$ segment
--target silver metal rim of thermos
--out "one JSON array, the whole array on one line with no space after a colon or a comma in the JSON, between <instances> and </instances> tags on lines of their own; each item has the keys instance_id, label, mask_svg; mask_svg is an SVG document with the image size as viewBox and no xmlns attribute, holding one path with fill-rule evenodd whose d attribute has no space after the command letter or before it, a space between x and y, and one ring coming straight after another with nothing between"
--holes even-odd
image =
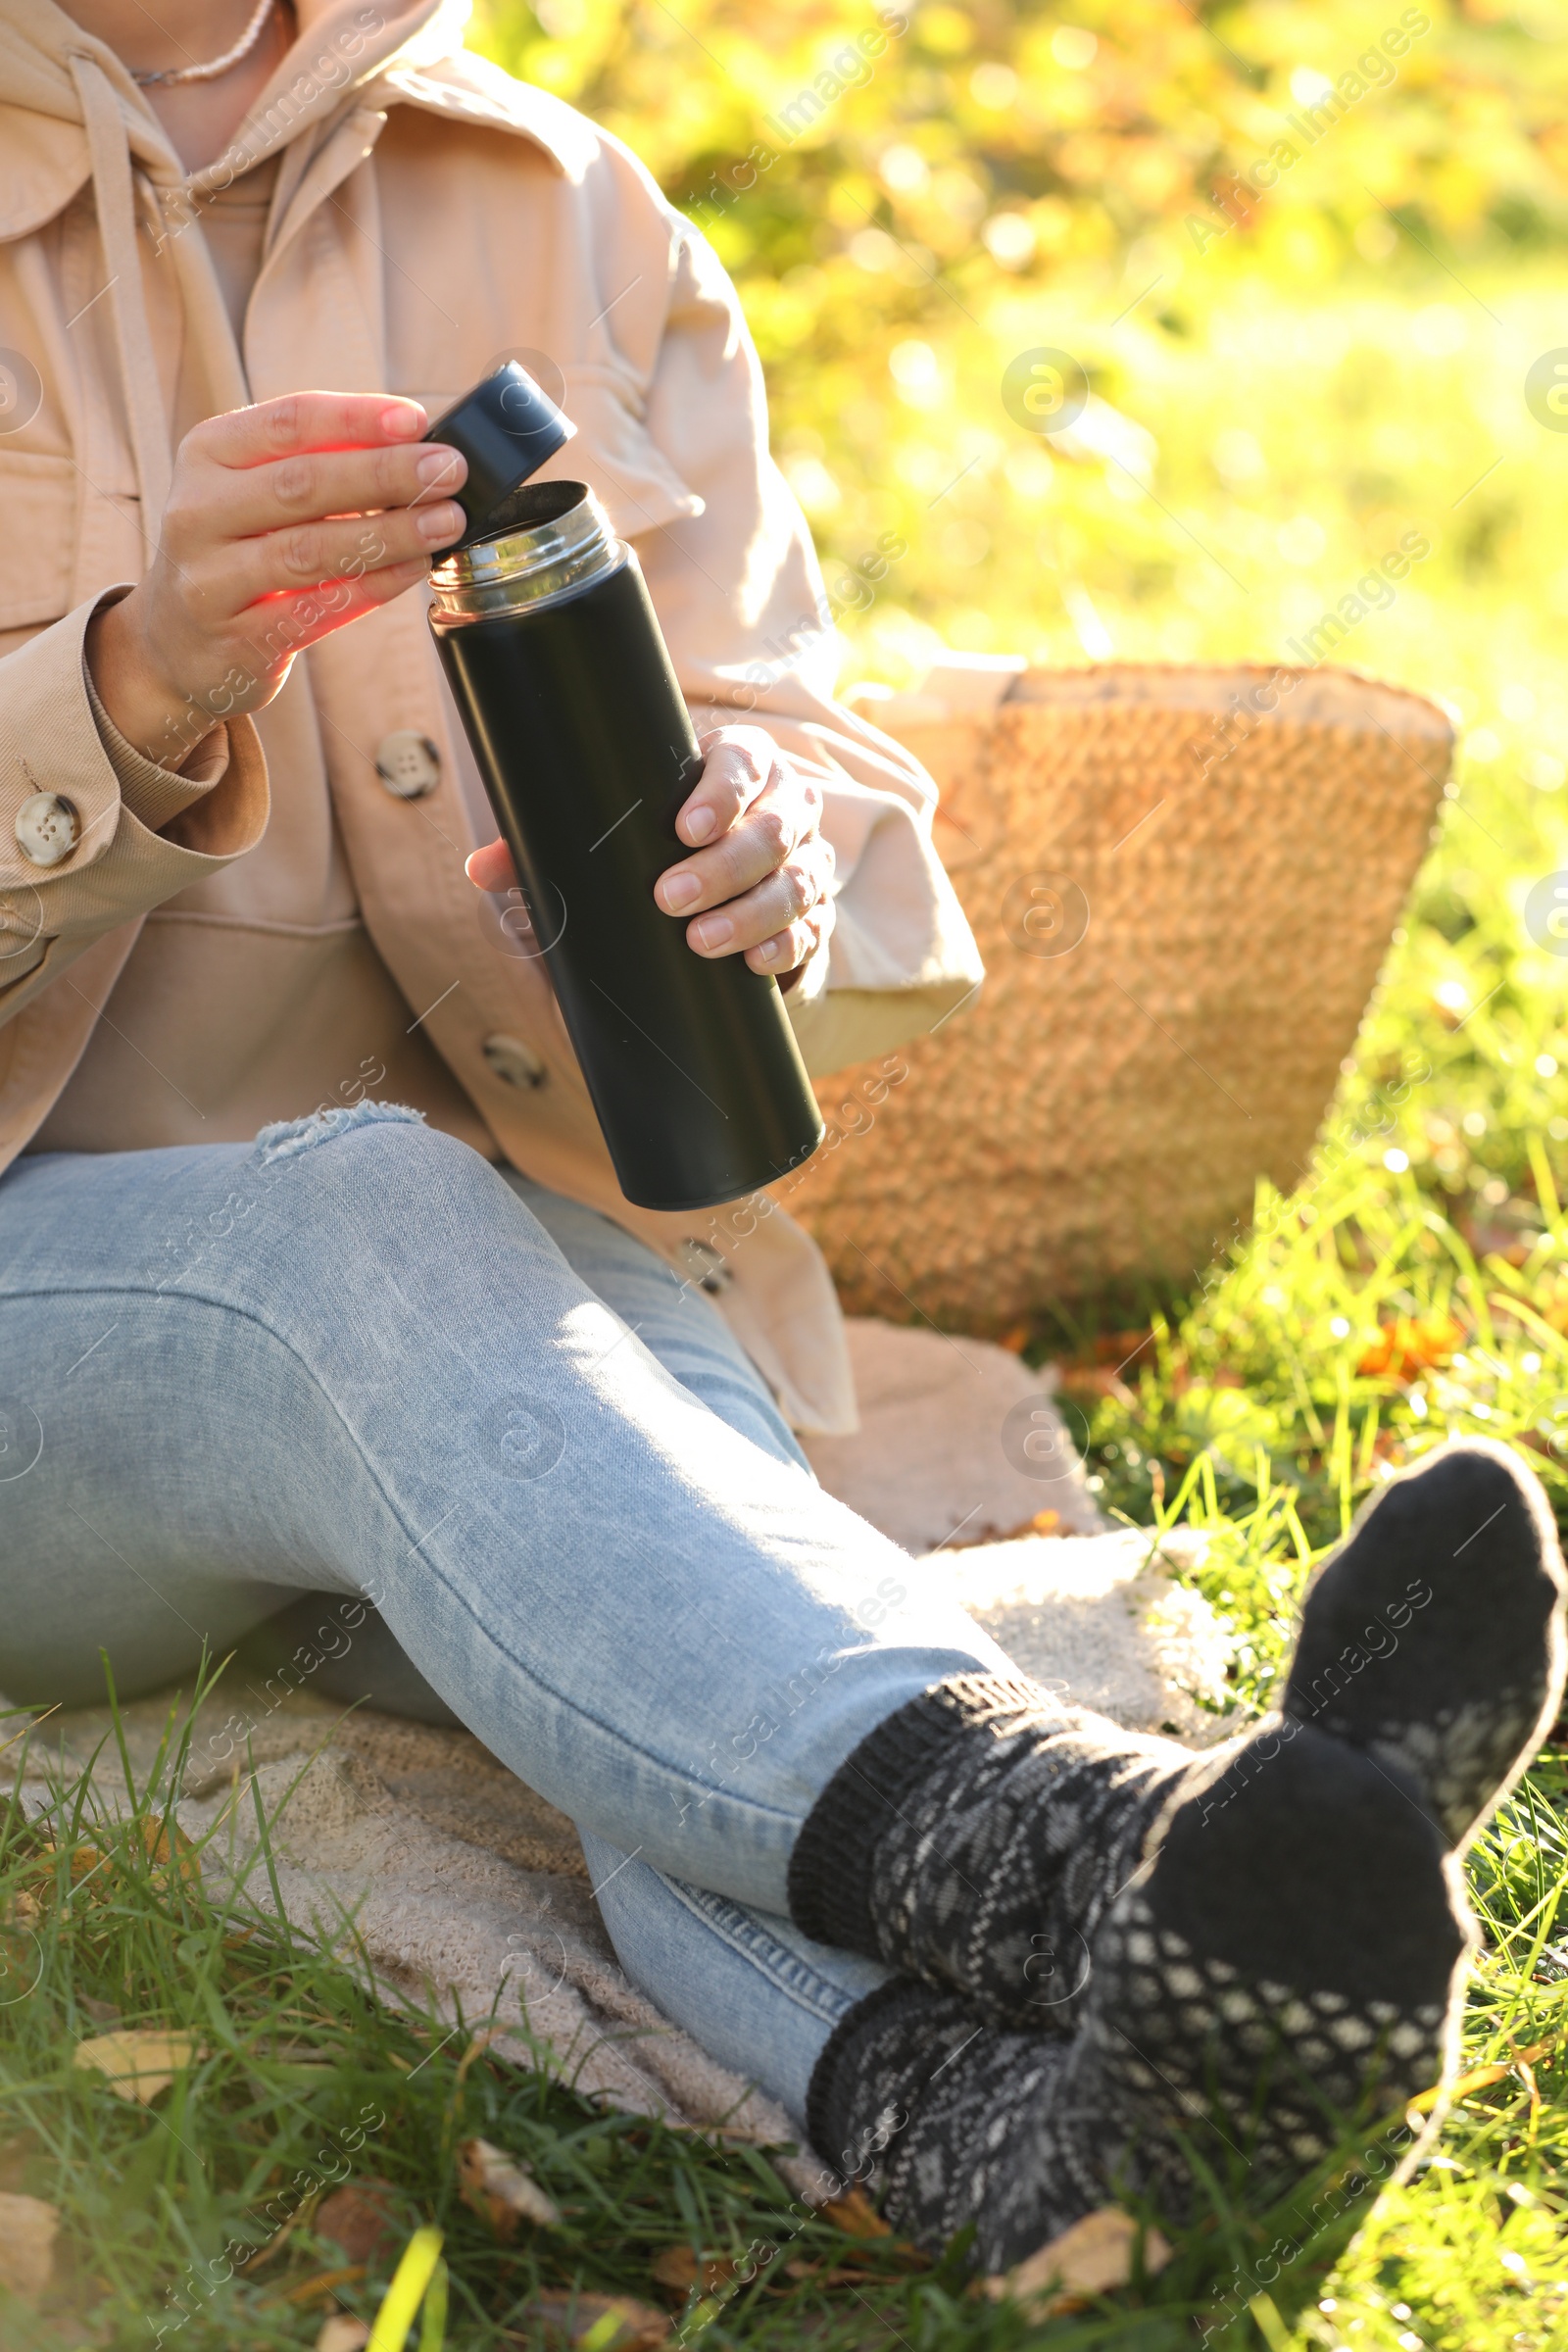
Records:
<instances>
[{"instance_id":1,"label":"silver metal rim of thermos","mask_svg":"<svg viewBox=\"0 0 1568 2352\"><path fill-rule=\"evenodd\" d=\"M615 569L628 559L629 549L614 535L605 511L585 484L560 481L531 484L512 494L509 522L499 531L454 551L431 569L432 623L442 630L558 602Z\"/></svg>"}]
</instances>

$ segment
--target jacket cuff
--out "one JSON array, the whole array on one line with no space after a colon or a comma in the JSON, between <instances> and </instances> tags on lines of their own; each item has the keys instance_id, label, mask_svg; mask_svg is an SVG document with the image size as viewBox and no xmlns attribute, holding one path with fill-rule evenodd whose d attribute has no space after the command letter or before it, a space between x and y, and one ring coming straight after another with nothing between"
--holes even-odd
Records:
<instances>
[{"instance_id":1,"label":"jacket cuff","mask_svg":"<svg viewBox=\"0 0 1568 2352\"><path fill-rule=\"evenodd\" d=\"M265 830L269 808L267 769L258 735L249 719L236 719L196 746L185 773L162 769L100 728L84 663L84 637L102 598L83 606L0 662L0 927L11 946L0 961L0 983L9 1015L85 944L155 906L254 847ZM74 845L56 864L40 867L24 855L15 830L22 805L38 792L56 793L71 804L78 825Z\"/></svg>"},{"instance_id":2,"label":"jacket cuff","mask_svg":"<svg viewBox=\"0 0 1568 2352\"><path fill-rule=\"evenodd\" d=\"M957 977L923 987L873 990L835 986L830 969L819 993L796 1005L794 991L785 1000L803 1060L812 1079L825 1079L861 1062L872 1061L942 1028L949 1017L965 1011L976 1001L982 983Z\"/></svg>"},{"instance_id":3,"label":"jacket cuff","mask_svg":"<svg viewBox=\"0 0 1568 2352\"><path fill-rule=\"evenodd\" d=\"M217 720L172 770L151 760L134 748L121 733L101 701L83 651L83 684L97 733L115 774L122 803L145 828L156 833L222 779L229 765L230 752L227 724Z\"/></svg>"}]
</instances>

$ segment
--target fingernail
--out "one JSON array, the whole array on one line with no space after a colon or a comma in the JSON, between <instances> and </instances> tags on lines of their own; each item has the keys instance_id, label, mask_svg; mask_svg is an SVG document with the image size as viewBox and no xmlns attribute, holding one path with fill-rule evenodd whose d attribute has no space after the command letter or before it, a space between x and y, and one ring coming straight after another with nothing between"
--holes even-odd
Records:
<instances>
[{"instance_id":1,"label":"fingernail","mask_svg":"<svg viewBox=\"0 0 1568 2352\"><path fill-rule=\"evenodd\" d=\"M416 528L421 537L432 544L448 541L460 535L466 520L463 510L453 502L445 501L430 508L418 510L416 516Z\"/></svg>"},{"instance_id":2,"label":"fingernail","mask_svg":"<svg viewBox=\"0 0 1568 2352\"><path fill-rule=\"evenodd\" d=\"M416 438L424 430L425 413L419 404L409 402L389 406L381 412L380 424L383 433L388 439L405 440Z\"/></svg>"},{"instance_id":3,"label":"fingernail","mask_svg":"<svg viewBox=\"0 0 1568 2352\"><path fill-rule=\"evenodd\" d=\"M421 486L428 487L439 483L451 488L461 485L466 469L465 463L460 453L449 447L433 447L416 462L416 474Z\"/></svg>"},{"instance_id":4,"label":"fingernail","mask_svg":"<svg viewBox=\"0 0 1568 2352\"><path fill-rule=\"evenodd\" d=\"M699 845L708 839L712 832L716 822L716 811L705 805L684 811L682 819L682 829L687 839L694 845Z\"/></svg>"},{"instance_id":5,"label":"fingernail","mask_svg":"<svg viewBox=\"0 0 1568 2352\"><path fill-rule=\"evenodd\" d=\"M668 911L675 912L692 904L701 894L701 883L695 875L688 872L665 875L660 886L660 897Z\"/></svg>"},{"instance_id":6,"label":"fingernail","mask_svg":"<svg viewBox=\"0 0 1568 2352\"><path fill-rule=\"evenodd\" d=\"M778 958L780 952L780 944L776 938L762 943L757 951L761 963L770 964Z\"/></svg>"},{"instance_id":7,"label":"fingernail","mask_svg":"<svg viewBox=\"0 0 1568 2352\"><path fill-rule=\"evenodd\" d=\"M734 936L734 922L718 910L702 918L694 927L703 948L710 950L723 946Z\"/></svg>"}]
</instances>

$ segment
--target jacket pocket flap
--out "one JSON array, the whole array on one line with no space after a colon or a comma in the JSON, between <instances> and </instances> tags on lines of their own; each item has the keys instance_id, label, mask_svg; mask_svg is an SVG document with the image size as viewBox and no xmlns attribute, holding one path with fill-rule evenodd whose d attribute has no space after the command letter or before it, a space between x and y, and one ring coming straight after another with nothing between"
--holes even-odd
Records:
<instances>
[{"instance_id":1,"label":"jacket pocket flap","mask_svg":"<svg viewBox=\"0 0 1568 2352\"><path fill-rule=\"evenodd\" d=\"M69 458L0 450L0 541L6 549L7 561L0 574L0 631L34 626L58 620L69 610L74 563L78 473Z\"/></svg>"}]
</instances>

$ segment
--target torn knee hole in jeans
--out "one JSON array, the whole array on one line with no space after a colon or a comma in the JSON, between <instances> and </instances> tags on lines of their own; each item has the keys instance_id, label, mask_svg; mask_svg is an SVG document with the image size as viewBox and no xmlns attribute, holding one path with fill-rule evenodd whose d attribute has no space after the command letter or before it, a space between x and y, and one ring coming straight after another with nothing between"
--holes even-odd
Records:
<instances>
[{"instance_id":1,"label":"torn knee hole in jeans","mask_svg":"<svg viewBox=\"0 0 1568 2352\"><path fill-rule=\"evenodd\" d=\"M324 1107L301 1118L270 1123L260 1131L256 1139L259 1165L265 1167L299 1154L358 1128L377 1123L410 1123L423 1126L424 1114L411 1106L365 1098L352 1105Z\"/></svg>"}]
</instances>

